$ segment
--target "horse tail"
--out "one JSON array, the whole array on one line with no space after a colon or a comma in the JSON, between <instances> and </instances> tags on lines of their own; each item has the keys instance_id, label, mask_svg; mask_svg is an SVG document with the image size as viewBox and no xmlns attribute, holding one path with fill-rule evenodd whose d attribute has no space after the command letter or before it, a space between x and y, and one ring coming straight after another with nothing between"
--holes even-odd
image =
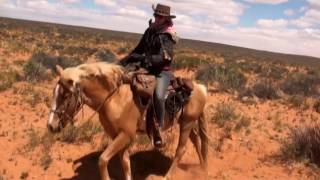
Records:
<instances>
[{"instance_id":1,"label":"horse tail","mask_svg":"<svg viewBox=\"0 0 320 180\"><path fill-rule=\"evenodd\" d=\"M205 169L207 168L207 164L208 148L209 138L207 132L207 122L205 118L204 112L202 112L199 118L198 124L199 128L199 133L201 141L201 153L203 160L203 165Z\"/></svg>"},{"instance_id":2,"label":"horse tail","mask_svg":"<svg viewBox=\"0 0 320 180\"><path fill-rule=\"evenodd\" d=\"M203 110L199 117L198 123L199 133L201 141L201 153L203 160L203 164L204 168L207 168L208 149L209 138L208 133L208 128L207 121L206 121L204 112ZM199 84L200 91L202 92L206 100L207 94L207 90L205 86L201 84Z\"/></svg>"}]
</instances>

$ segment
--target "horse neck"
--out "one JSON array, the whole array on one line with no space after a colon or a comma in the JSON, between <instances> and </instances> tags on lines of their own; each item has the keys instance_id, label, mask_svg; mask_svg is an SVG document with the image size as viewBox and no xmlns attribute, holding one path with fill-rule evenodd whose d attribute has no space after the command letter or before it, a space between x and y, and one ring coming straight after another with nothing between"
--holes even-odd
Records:
<instances>
[{"instance_id":1,"label":"horse neck","mask_svg":"<svg viewBox=\"0 0 320 180\"><path fill-rule=\"evenodd\" d=\"M85 98L85 103L89 106L94 109L98 108L106 99L106 97L107 97L113 93L113 92L119 87L113 84L105 83L97 78L91 78L89 79L83 79L80 84L84 94Z\"/></svg>"}]
</instances>

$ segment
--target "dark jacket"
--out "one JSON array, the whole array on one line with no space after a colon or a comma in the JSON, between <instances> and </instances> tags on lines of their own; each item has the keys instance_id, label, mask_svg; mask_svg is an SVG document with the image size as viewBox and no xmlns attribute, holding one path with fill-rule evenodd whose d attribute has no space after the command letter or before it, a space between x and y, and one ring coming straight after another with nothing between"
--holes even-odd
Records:
<instances>
[{"instance_id":1,"label":"dark jacket","mask_svg":"<svg viewBox=\"0 0 320 180\"><path fill-rule=\"evenodd\" d=\"M163 71L170 71L171 63L173 60L173 48L176 43L177 39L172 33L166 32L165 27L156 29L151 27L149 27L144 33L140 41L136 47L131 54L135 54L135 58L140 60L145 66L149 71L149 72L153 74L157 74Z\"/></svg>"}]
</instances>

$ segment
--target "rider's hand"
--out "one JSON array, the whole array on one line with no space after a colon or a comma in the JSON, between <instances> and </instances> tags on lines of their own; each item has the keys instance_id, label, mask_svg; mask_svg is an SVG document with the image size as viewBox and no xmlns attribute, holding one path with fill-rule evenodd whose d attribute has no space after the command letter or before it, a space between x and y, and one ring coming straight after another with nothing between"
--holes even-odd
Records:
<instances>
[{"instance_id":1,"label":"rider's hand","mask_svg":"<svg viewBox=\"0 0 320 180\"><path fill-rule=\"evenodd\" d=\"M143 62L145 60L145 56L140 54L134 53L133 52L130 56L131 59L132 57L133 61L140 62L138 61Z\"/></svg>"}]
</instances>

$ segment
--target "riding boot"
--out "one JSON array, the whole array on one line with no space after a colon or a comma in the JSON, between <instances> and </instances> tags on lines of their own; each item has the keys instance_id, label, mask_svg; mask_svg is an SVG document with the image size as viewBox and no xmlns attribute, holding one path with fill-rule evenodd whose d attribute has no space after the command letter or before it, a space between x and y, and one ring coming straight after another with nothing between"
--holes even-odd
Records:
<instances>
[{"instance_id":1,"label":"riding boot","mask_svg":"<svg viewBox=\"0 0 320 180\"><path fill-rule=\"evenodd\" d=\"M164 126L164 120L165 108L165 104L164 100L162 100L155 98L154 103L155 111L155 115L156 119L158 122L158 126L155 128L156 132L154 132L154 143L156 147L161 147L163 145L161 136L160 132Z\"/></svg>"}]
</instances>

